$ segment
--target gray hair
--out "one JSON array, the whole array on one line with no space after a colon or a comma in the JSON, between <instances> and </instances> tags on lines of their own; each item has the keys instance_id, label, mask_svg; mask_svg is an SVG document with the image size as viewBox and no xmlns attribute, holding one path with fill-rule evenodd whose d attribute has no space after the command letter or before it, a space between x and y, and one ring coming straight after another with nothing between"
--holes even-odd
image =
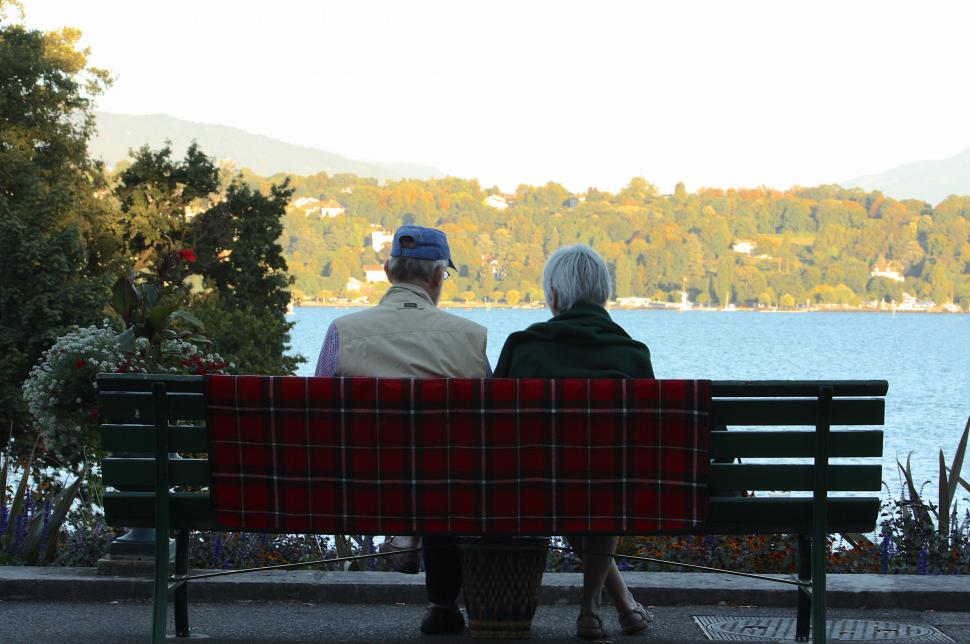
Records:
<instances>
[{"instance_id":1,"label":"gray hair","mask_svg":"<svg viewBox=\"0 0 970 644\"><path fill-rule=\"evenodd\" d=\"M389 257L388 262L388 268L389 278L392 283L402 282L422 284L429 284L433 281L435 270L440 266L448 269L448 260L432 260L409 257Z\"/></svg>"},{"instance_id":2,"label":"gray hair","mask_svg":"<svg viewBox=\"0 0 970 644\"><path fill-rule=\"evenodd\" d=\"M558 312L566 311L579 302L587 302L604 306L610 298L612 289L608 266L599 254L585 243L558 248L546 263L543 274L543 284L547 306L553 310L553 288L557 296Z\"/></svg>"}]
</instances>

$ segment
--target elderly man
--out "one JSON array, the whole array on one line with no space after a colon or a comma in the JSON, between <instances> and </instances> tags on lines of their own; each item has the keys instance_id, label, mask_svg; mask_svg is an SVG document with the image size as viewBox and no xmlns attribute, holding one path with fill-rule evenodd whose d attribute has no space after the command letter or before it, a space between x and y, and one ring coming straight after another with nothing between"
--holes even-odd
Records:
<instances>
[{"instance_id":1,"label":"elderly man","mask_svg":"<svg viewBox=\"0 0 970 644\"><path fill-rule=\"evenodd\" d=\"M491 371L486 356L486 328L471 321L440 310L436 307L449 268L454 269L446 236L441 230L405 224L394 233L390 258L383 266L391 286L378 305L370 309L337 318L328 329L315 372L316 376L332 376L481 378L489 376ZM464 619L456 604L461 587L461 573L457 540L449 537L425 536L423 552L426 572L426 587L431 605L422 620L421 631L427 634L454 634L464 630Z\"/></svg>"},{"instance_id":2,"label":"elderly man","mask_svg":"<svg viewBox=\"0 0 970 644\"><path fill-rule=\"evenodd\" d=\"M547 261L543 275L546 304L554 316L549 321L534 324L524 330L511 334L503 347L495 371L495 377L538 378L654 378L649 350L646 345L632 338L612 320L605 307L612 291L608 266L592 248L581 244L558 249ZM596 535L568 539L573 548L582 557L584 568L584 584L580 615L577 621L577 635L584 639L601 639L607 636L599 616L601 592L605 585L613 600L621 628L625 634L639 633L647 628L650 615L634 598L621 576L612 556L618 545L618 537Z\"/></svg>"}]
</instances>

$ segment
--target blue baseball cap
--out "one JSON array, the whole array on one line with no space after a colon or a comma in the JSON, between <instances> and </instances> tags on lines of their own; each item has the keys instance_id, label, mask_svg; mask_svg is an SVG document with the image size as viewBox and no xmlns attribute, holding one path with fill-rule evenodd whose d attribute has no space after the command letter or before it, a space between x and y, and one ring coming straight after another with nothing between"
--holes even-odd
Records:
<instances>
[{"instance_id":1,"label":"blue baseball cap","mask_svg":"<svg viewBox=\"0 0 970 644\"><path fill-rule=\"evenodd\" d=\"M395 257L409 257L430 260L447 260L450 268L456 269L451 257L448 242L445 233L437 229L418 226L409 224L400 227L395 231L390 256Z\"/></svg>"}]
</instances>

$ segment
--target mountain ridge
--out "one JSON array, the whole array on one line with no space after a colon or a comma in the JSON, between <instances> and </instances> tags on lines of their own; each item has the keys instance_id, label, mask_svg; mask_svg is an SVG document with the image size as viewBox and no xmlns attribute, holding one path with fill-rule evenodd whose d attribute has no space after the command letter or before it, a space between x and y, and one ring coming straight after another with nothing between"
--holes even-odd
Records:
<instances>
[{"instance_id":1,"label":"mountain ridge","mask_svg":"<svg viewBox=\"0 0 970 644\"><path fill-rule=\"evenodd\" d=\"M122 114L98 111L96 115L98 133L91 139L90 154L110 165L128 158L128 151L146 144L154 148L161 147L169 139L174 156L180 157L194 139L207 155L220 159L231 159L238 167L244 167L264 176L280 173L308 175L324 171L329 174L348 173L381 180L396 180L406 178L427 179L445 176L439 169L424 165L404 162L383 162L360 160L317 148L290 143L230 126L192 122L163 114Z\"/></svg>"},{"instance_id":2,"label":"mountain ridge","mask_svg":"<svg viewBox=\"0 0 970 644\"><path fill-rule=\"evenodd\" d=\"M940 159L917 161L904 164L883 172L860 176L841 183L843 187L859 187L869 191L878 190L889 196L900 199L914 198L937 204L951 195L970 195L970 147L952 156Z\"/></svg>"}]
</instances>

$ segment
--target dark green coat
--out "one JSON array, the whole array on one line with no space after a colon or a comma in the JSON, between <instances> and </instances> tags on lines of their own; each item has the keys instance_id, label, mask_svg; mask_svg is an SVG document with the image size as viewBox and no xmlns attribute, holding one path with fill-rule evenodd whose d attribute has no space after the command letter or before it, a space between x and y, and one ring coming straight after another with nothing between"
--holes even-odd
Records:
<instances>
[{"instance_id":1,"label":"dark green coat","mask_svg":"<svg viewBox=\"0 0 970 644\"><path fill-rule=\"evenodd\" d=\"M649 350L646 345L633 339L618 325L614 322L603 307L590 303L580 302L546 322L536 323L524 330L511 334L503 347L493 377L576 378L654 378Z\"/></svg>"}]
</instances>

